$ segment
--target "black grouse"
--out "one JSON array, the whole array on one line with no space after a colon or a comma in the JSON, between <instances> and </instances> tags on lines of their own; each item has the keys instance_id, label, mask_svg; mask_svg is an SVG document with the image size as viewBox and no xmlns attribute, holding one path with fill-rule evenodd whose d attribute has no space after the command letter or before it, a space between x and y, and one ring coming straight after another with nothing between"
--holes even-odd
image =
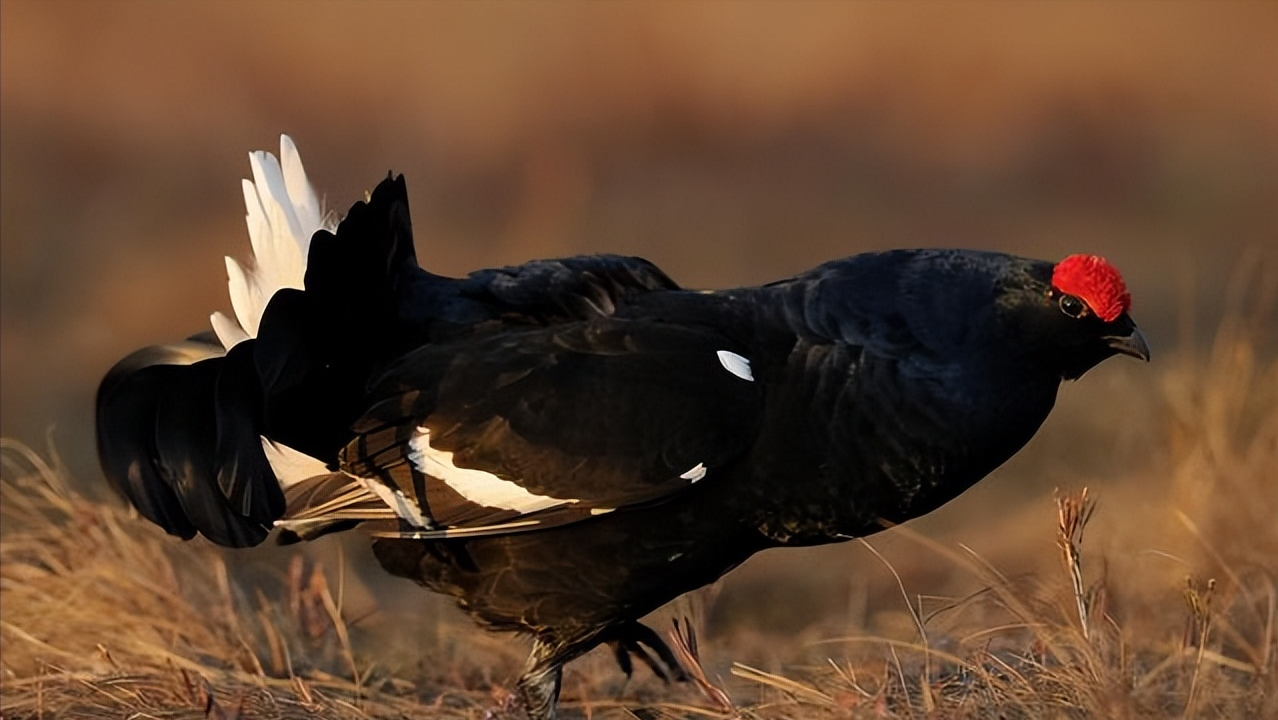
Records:
<instances>
[{"instance_id":1,"label":"black grouse","mask_svg":"<svg viewBox=\"0 0 1278 720\"><path fill-rule=\"evenodd\" d=\"M258 545L277 525L289 540L362 525L374 538L375 555L387 570L449 595L486 626L531 634L536 643L518 687L531 719L553 719L563 665L603 642L648 658L644 644L676 675L679 668L663 642L637 619L681 594L712 582L761 549L842 542L927 513L959 495L1023 447L1047 416L1062 380L1075 379L1114 353L1149 359L1148 347L1128 313L1130 298L1117 271L1098 256L1073 255L1056 264L995 253L954 250L905 250L850 256L764 286L717 291L685 290L645 259L603 255L539 261L452 278L430 274L417 265L403 177L386 178L336 226L325 222L291 141L284 137L280 162L266 152L251 154L255 182L244 181L255 265L247 269L227 259L235 319L214 315L214 334L139 351L120 361L103 379L97 397L97 439L104 475L144 516L183 539L199 533L224 546Z\"/></svg>"}]
</instances>

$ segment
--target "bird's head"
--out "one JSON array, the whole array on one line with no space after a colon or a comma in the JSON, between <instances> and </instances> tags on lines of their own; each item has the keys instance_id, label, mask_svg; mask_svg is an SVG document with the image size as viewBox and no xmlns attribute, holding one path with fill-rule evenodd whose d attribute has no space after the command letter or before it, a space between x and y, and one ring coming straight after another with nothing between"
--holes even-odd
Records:
<instances>
[{"instance_id":1,"label":"bird's head","mask_svg":"<svg viewBox=\"0 0 1278 720\"><path fill-rule=\"evenodd\" d=\"M1074 254L1050 267L1050 278L1044 277L1046 290L1041 283L1034 283L1014 301L1020 312L1015 313L1024 330L1027 347L1038 360L1056 368L1064 379L1076 379L1100 362L1116 354L1122 354L1149 361L1150 351L1145 339L1129 315L1131 297L1118 270L1103 258L1095 255Z\"/></svg>"}]
</instances>

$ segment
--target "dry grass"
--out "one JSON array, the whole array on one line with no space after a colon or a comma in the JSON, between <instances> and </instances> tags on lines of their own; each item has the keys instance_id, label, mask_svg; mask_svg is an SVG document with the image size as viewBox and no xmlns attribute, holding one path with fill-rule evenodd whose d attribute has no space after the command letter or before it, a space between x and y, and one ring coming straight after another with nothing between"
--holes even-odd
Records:
<instances>
[{"instance_id":1,"label":"dry grass","mask_svg":"<svg viewBox=\"0 0 1278 720\"><path fill-rule=\"evenodd\" d=\"M893 573L908 617L899 633L803 635L784 647L744 629L714 633L701 651L691 623L677 623L670 637L695 682L666 688L640 675L627 688L606 654L594 654L573 665L565 685L564 709L591 718L1163 718L1278 717L1278 363L1258 351L1273 340L1272 292L1255 292L1258 313L1237 312L1220 329L1209 352L1141 368L1157 375L1161 390L1122 410L1161 429L1141 460L1142 473L1117 487L1058 492L1057 528L1036 512L1032 533L1057 540L1064 563L1038 557L1034 574L1009 576L976 552L899 527L891 532L930 564L949 568L978 589L950 599L913 595L920 585L868 542L864 545ZM509 688L521 662L519 642L494 642L462 623L445 621L439 631L447 636L430 658L398 658L388 631L350 619L344 567L329 575L299 554L277 575L247 580L206 542L177 543L116 504L91 501L69 489L58 463L5 440L0 587L3 717L420 718L510 717ZM1104 538L1118 531L1151 537L1146 546L1173 549L1125 554ZM1130 498L1164 492L1150 510L1138 510ZM687 613L687 600L666 615Z\"/></svg>"},{"instance_id":2,"label":"dry grass","mask_svg":"<svg viewBox=\"0 0 1278 720\"><path fill-rule=\"evenodd\" d=\"M207 543L180 544L118 505L92 502L66 488L61 472L21 445L4 442L6 473L25 466L29 471L3 483L4 534L0 552L2 568L3 711L6 717L120 717L138 712L140 717L399 717L419 711L418 703L382 692L380 687L412 688L356 664L344 622L324 575L295 557L285 581L273 588L245 588L232 583L221 555ZM469 700L459 696L457 713L448 711L453 701L444 698L437 717L468 717Z\"/></svg>"}]
</instances>

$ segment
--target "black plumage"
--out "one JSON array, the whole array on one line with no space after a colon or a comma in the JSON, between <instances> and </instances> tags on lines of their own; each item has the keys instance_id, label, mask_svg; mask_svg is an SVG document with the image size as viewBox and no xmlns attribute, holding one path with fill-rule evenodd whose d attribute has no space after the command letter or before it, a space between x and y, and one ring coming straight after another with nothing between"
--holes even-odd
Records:
<instances>
[{"instance_id":1,"label":"black plumage","mask_svg":"<svg viewBox=\"0 0 1278 720\"><path fill-rule=\"evenodd\" d=\"M645 644L677 675L677 662L638 618L678 595L710 583L762 548L842 542L927 513L961 493L1023 447L1049 413L1062 379L1073 379L1116 352L1149 359L1116 272L1070 261L1057 264L985 252L914 249L849 257L767 286L710 292L684 290L646 260L613 256L574 257L444 278L416 265L403 177L385 180L331 232L319 231L312 240L303 289L281 289L266 306L257 336L226 351L205 340L135 353L107 374L98 393L98 442L105 475L147 518L182 538L201 533L226 546L256 545L278 523L292 539L365 524L385 569L452 596L486 625L533 634L537 642L519 687L532 718L553 718L562 665L603 641L616 644L621 657ZM281 451L310 462L298 478L276 457Z\"/></svg>"}]
</instances>

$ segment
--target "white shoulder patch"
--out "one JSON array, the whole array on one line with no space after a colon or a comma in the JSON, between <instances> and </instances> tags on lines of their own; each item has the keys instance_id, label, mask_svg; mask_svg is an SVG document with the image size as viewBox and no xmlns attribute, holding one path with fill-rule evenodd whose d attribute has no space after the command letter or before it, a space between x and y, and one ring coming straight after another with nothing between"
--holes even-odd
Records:
<instances>
[{"instance_id":1,"label":"white shoulder patch","mask_svg":"<svg viewBox=\"0 0 1278 720\"><path fill-rule=\"evenodd\" d=\"M745 380L750 381L754 380L749 360L741 355L725 350L716 351L718 358L723 367L734 375Z\"/></svg>"},{"instance_id":2,"label":"white shoulder patch","mask_svg":"<svg viewBox=\"0 0 1278 720\"><path fill-rule=\"evenodd\" d=\"M515 511L525 514L579 502L574 499L564 499L534 494L515 483L503 479L491 473L473 469L457 467L453 462L453 453L436 449L430 446L430 430L424 426L419 426L417 434L410 441L409 459L417 470L446 484L469 501L483 506Z\"/></svg>"},{"instance_id":3,"label":"white shoulder patch","mask_svg":"<svg viewBox=\"0 0 1278 720\"><path fill-rule=\"evenodd\" d=\"M703 463L698 463L697 465L679 476L680 478L688 480L694 483L704 478L707 472L707 469Z\"/></svg>"},{"instance_id":4,"label":"white shoulder patch","mask_svg":"<svg viewBox=\"0 0 1278 720\"><path fill-rule=\"evenodd\" d=\"M281 443L269 439L264 436L260 436L263 451L282 489L307 479L332 472L322 461Z\"/></svg>"}]
</instances>

